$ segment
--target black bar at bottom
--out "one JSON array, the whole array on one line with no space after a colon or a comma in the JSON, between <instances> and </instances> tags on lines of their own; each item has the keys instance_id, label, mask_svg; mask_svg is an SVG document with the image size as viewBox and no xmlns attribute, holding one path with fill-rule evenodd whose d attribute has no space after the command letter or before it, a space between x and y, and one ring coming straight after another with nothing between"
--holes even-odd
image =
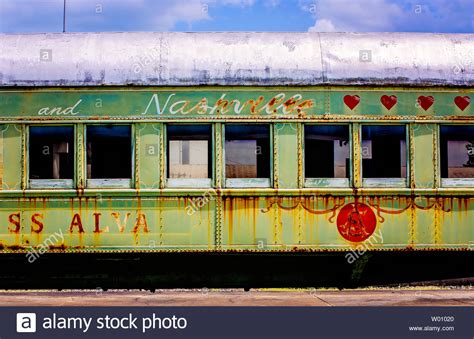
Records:
<instances>
[{"instance_id":1,"label":"black bar at bottom","mask_svg":"<svg viewBox=\"0 0 474 339\"><path fill-rule=\"evenodd\" d=\"M392 339L427 338L473 338L474 307L327 307L323 308L313 307L114 307L0 307L0 339L23 338L178 338L320 338L328 339L357 338L388 338Z\"/></svg>"}]
</instances>

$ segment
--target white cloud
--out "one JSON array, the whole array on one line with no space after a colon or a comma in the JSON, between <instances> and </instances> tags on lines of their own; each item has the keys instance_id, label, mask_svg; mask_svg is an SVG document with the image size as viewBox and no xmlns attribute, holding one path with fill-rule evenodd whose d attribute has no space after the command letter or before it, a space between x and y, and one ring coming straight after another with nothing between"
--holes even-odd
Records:
<instances>
[{"instance_id":1,"label":"white cloud","mask_svg":"<svg viewBox=\"0 0 474 339\"><path fill-rule=\"evenodd\" d=\"M179 22L186 22L190 26L194 22L205 20L209 20L210 18L208 14L208 6L199 0L185 1L187 0L174 0L162 11L157 11L153 19L152 25L157 30L171 30Z\"/></svg>"},{"instance_id":2,"label":"white cloud","mask_svg":"<svg viewBox=\"0 0 474 339\"><path fill-rule=\"evenodd\" d=\"M313 32L333 32L337 31L336 27L335 26L332 22L331 20L325 19L319 19L321 20L316 20L315 25L309 28L308 31Z\"/></svg>"},{"instance_id":3,"label":"white cloud","mask_svg":"<svg viewBox=\"0 0 474 339\"><path fill-rule=\"evenodd\" d=\"M301 9L310 13L315 21L308 31L343 31L366 32L398 31L421 32L462 32L469 33L473 32L472 10L473 0L432 0L428 1L410 0L298 0Z\"/></svg>"},{"instance_id":4,"label":"white cloud","mask_svg":"<svg viewBox=\"0 0 474 339\"><path fill-rule=\"evenodd\" d=\"M386 0L317 0L316 2L300 4L302 8L312 13L315 19L315 24L308 31L357 31L361 32L368 31L389 31L393 30L395 22L404 14L402 9L398 4L390 3Z\"/></svg>"}]
</instances>

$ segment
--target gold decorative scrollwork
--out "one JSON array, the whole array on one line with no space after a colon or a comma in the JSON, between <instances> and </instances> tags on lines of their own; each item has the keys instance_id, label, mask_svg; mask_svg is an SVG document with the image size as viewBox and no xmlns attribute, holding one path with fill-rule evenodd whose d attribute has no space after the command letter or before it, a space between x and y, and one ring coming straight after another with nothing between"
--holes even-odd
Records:
<instances>
[{"instance_id":1,"label":"gold decorative scrollwork","mask_svg":"<svg viewBox=\"0 0 474 339\"><path fill-rule=\"evenodd\" d=\"M452 200L449 207L447 207L443 198L438 197L434 198L426 197L427 202L426 206L421 205L416 202L416 198L410 197L406 197L406 205L399 209L387 209L380 207L380 199L376 198L376 203L374 203L372 198L367 203L377 211L377 216L380 222L384 222L385 218L380 213L392 214L390 215L400 214L406 211L411 208L416 208L422 210L429 210L435 208L443 211L444 212L450 212L452 209ZM430 200L434 200L433 202Z\"/></svg>"},{"instance_id":2,"label":"gold decorative scrollwork","mask_svg":"<svg viewBox=\"0 0 474 339\"><path fill-rule=\"evenodd\" d=\"M312 214L319 215L331 213L330 217L328 218L329 222L333 222L336 215L336 211L345 204L345 197L339 197L333 198L334 202L332 207L320 210L309 208L306 203L307 199L297 199L295 203L289 206L284 205L282 201L284 199L280 198L275 198L270 200L265 208L261 209L261 213L268 213L275 204L280 209L288 211L293 210L300 207L307 211L307 212Z\"/></svg>"}]
</instances>

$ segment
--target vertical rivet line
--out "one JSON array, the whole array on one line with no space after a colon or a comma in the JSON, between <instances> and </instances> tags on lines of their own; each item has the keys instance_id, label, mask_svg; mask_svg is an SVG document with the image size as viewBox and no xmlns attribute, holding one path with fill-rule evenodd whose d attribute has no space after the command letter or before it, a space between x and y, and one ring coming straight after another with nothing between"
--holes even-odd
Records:
<instances>
[{"instance_id":1,"label":"vertical rivet line","mask_svg":"<svg viewBox=\"0 0 474 339\"><path fill-rule=\"evenodd\" d=\"M411 215L410 222L410 234L409 245L413 247L415 243L416 223L416 208L413 200L410 207L410 217Z\"/></svg>"},{"instance_id":2,"label":"vertical rivet line","mask_svg":"<svg viewBox=\"0 0 474 339\"><path fill-rule=\"evenodd\" d=\"M222 142L222 124L220 123L216 123L215 128L215 148L214 146L215 152L215 167L216 165L215 172L215 178L216 188L221 188L222 186L223 174L222 165L223 167L222 150L223 145Z\"/></svg>"},{"instance_id":3,"label":"vertical rivet line","mask_svg":"<svg viewBox=\"0 0 474 339\"><path fill-rule=\"evenodd\" d=\"M21 124L21 160L22 164L21 173L21 186L22 190L26 190L27 188L27 174L26 172L27 166L26 152L27 153L26 147L27 149L26 140L27 128L25 124Z\"/></svg>"},{"instance_id":4,"label":"vertical rivet line","mask_svg":"<svg viewBox=\"0 0 474 339\"><path fill-rule=\"evenodd\" d=\"M362 186L361 179L361 158L360 160L361 155L360 150L361 150L360 129L360 123L354 123L352 127L352 133L353 137L352 139L353 143L352 147L353 161L354 170L353 168L354 177L353 179L354 187L358 188Z\"/></svg>"},{"instance_id":5,"label":"vertical rivet line","mask_svg":"<svg viewBox=\"0 0 474 339\"><path fill-rule=\"evenodd\" d=\"M140 140L141 138L139 125L137 125L135 129L135 167L135 189L139 189L140 187Z\"/></svg>"},{"instance_id":6,"label":"vertical rivet line","mask_svg":"<svg viewBox=\"0 0 474 339\"><path fill-rule=\"evenodd\" d=\"M273 174L274 188L278 189L279 187L279 173L278 171L279 167L278 146L278 138L277 133L278 129L276 124L273 124Z\"/></svg>"},{"instance_id":7,"label":"vertical rivet line","mask_svg":"<svg viewBox=\"0 0 474 339\"><path fill-rule=\"evenodd\" d=\"M298 188L303 188L304 184L303 171L303 124L301 123L297 123L297 137L298 167Z\"/></svg>"},{"instance_id":8,"label":"vertical rivet line","mask_svg":"<svg viewBox=\"0 0 474 339\"><path fill-rule=\"evenodd\" d=\"M409 162L408 167L409 165L410 181L410 189L414 189L416 185L415 184L415 143L414 128L414 124L409 124L409 155Z\"/></svg>"},{"instance_id":9,"label":"vertical rivet line","mask_svg":"<svg viewBox=\"0 0 474 339\"><path fill-rule=\"evenodd\" d=\"M220 192L217 196L216 203L216 208L215 237L215 242L216 250L221 250L222 248L222 212L223 198Z\"/></svg>"},{"instance_id":10,"label":"vertical rivet line","mask_svg":"<svg viewBox=\"0 0 474 339\"><path fill-rule=\"evenodd\" d=\"M274 216L274 229L273 240L274 245L277 245L278 243L278 235L279 219L279 209L278 204L274 204L272 208L273 208Z\"/></svg>"},{"instance_id":11,"label":"vertical rivet line","mask_svg":"<svg viewBox=\"0 0 474 339\"><path fill-rule=\"evenodd\" d=\"M85 188L84 177L84 158L86 150L84 148L84 125L79 123L76 127L77 143L76 158L77 162L76 169L77 173L76 174L77 186L80 190Z\"/></svg>"},{"instance_id":12,"label":"vertical rivet line","mask_svg":"<svg viewBox=\"0 0 474 339\"><path fill-rule=\"evenodd\" d=\"M438 188L441 186L440 183L439 177L440 177L439 169L439 165L438 152L440 146L439 143L439 130L438 126L435 125L433 129L433 155L434 175L434 188Z\"/></svg>"},{"instance_id":13,"label":"vertical rivet line","mask_svg":"<svg viewBox=\"0 0 474 339\"><path fill-rule=\"evenodd\" d=\"M159 153L160 161L160 186L159 184L160 189L166 188L165 187L165 157L166 159L165 148L164 143L166 142L165 137L165 128L164 124L160 124L160 129L161 131L159 139L160 141L160 155Z\"/></svg>"},{"instance_id":14,"label":"vertical rivet line","mask_svg":"<svg viewBox=\"0 0 474 339\"><path fill-rule=\"evenodd\" d=\"M164 228L163 219L163 209L164 211L163 205L166 199L162 198L158 200L159 204L159 226L160 232L159 236L160 240L160 246L164 245L163 244L163 232Z\"/></svg>"},{"instance_id":15,"label":"vertical rivet line","mask_svg":"<svg viewBox=\"0 0 474 339\"><path fill-rule=\"evenodd\" d=\"M300 200L300 204L298 206L298 244L300 244L303 242L302 231L303 226L302 219L303 208Z\"/></svg>"},{"instance_id":16,"label":"vertical rivet line","mask_svg":"<svg viewBox=\"0 0 474 339\"><path fill-rule=\"evenodd\" d=\"M223 208L223 197L221 194L221 189L223 185L225 179L223 178L224 174L223 165L223 146L224 148L222 137L223 130L222 129L222 123L215 123L215 144L214 148L215 152L215 184L217 191L216 200L215 223L215 246L216 250L221 250L222 246Z\"/></svg>"}]
</instances>

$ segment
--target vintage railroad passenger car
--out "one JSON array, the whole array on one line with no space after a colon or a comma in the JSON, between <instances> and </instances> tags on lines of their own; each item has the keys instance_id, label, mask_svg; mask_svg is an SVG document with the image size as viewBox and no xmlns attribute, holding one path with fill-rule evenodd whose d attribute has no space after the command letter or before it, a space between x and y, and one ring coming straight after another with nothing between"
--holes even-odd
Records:
<instances>
[{"instance_id":1,"label":"vintage railroad passenger car","mask_svg":"<svg viewBox=\"0 0 474 339\"><path fill-rule=\"evenodd\" d=\"M345 33L71 33L57 34L0 35L0 257L4 286L55 287L60 276L75 286L146 286L231 285L253 286L282 284L295 285L330 284L330 277L342 286L347 282L368 283L365 274L377 277L370 282L405 281L401 274L411 272L418 279L471 276L474 238L474 106L474 36L470 35L385 33L355 34Z\"/></svg>"}]
</instances>

